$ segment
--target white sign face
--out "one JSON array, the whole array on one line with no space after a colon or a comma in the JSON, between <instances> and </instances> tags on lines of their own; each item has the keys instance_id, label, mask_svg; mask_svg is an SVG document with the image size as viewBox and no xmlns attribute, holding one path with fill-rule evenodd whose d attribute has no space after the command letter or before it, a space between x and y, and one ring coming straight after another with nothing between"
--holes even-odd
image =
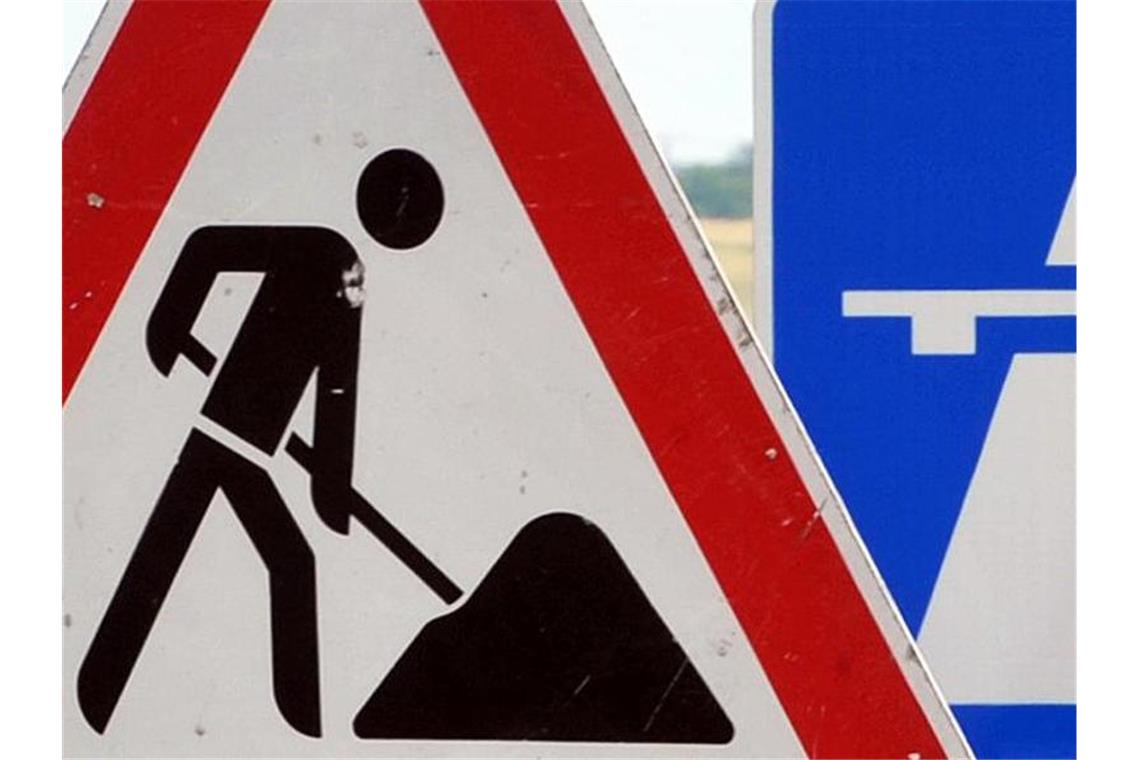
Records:
<instances>
[{"instance_id":1,"label":"white sign face","mask_svg":"<svg viewBox=\"0 0 1140 760\"><path fill-rule=\"evenodd\" d=\"M827 481L580 7L550 3L112 4L66 91L65 170L65 752L82 756L963 756L969 754Z\"/></svg>"}]
</instances>

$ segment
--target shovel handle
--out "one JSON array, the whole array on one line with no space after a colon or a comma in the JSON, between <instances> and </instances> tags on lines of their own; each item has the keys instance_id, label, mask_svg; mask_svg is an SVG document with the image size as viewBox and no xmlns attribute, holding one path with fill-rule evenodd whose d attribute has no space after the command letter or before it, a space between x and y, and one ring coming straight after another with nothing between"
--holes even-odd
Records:
<instances>
[{"instance_id":1,"label":"shovel handle","mask_svg":"<svg viewBox=\"0 0 1140 760\"><path fill-rule=\"evenodd\" d=\"M362 496L354 489L350 489L350 512L374 537L390 551L446 604L450 605L460 598L463 592L450 578ZM286 452L304 469L312 475L314 465L312 448L295 434L291 434L285 446Z\"/></svg>"}]
</instances>

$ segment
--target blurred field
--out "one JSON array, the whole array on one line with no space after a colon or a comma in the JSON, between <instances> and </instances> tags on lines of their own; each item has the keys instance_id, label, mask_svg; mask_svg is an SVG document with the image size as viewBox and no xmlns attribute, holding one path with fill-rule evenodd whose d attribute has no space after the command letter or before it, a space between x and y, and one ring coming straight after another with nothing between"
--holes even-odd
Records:
<instances>
[{"instance_id":1,"label":"blurred field","mask_svg":"<svg viewBox=\"0 0 1140 760\"><path fill-rule=\"evenodd\" d=\"M748 319L752 318L753 271L752 246L752 223L750 219L728 219L709 218L698 220L714 250L715 255L736 297L741 304Z\"/></svg>"}]
</instances>

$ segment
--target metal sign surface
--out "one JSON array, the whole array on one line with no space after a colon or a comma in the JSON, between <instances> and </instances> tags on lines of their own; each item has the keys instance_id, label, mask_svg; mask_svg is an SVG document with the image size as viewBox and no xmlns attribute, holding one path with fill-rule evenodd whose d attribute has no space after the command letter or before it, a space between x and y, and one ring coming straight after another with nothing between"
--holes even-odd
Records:
<instances>
[{"instance_id":1,"label":"metal sign surface","mask_svg":"<svg viewBox=\"0 0 1140 760\"><path fill-rule=\"evenodd\" d=\"M64 149L65 735L68 755L359 756L967 756L968 751L625 93L581 6L555 3L144 3L110 6L67 89Z\"/></svg>"},{"instance_id":2,"label":"metal sign surface","mask_svg":"<svg viewBox=\"0 0 1140 760\"><path fill-rule=\"evenodd\" d=\"M1075 7L1069 2L969 3L815 3L783 1L757 8L758 143L773 146L770 163L757 161L757 318L774 363L886 582L979 756L1054 757L1075 753L1074 385L1075 381Z\"/></svg>"}]
</instances>

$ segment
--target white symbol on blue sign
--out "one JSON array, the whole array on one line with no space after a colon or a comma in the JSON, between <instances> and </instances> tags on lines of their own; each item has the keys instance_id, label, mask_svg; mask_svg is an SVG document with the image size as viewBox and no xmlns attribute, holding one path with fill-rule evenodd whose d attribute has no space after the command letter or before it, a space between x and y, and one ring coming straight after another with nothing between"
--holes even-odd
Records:
<instances>
[{"instance_id":1,"label":"white symbol on blue sign","mask_svg":"<svg viewBox=\"0 0 1140 760\"><path fill-rule=\"evenodd\" d=\"M777 369L892 593L979 757L1066 757L1075 754L1074 419L1075 351L1075 7L1069 2L975 3L815 3L779 0L772 13L771 315L769 324Z\"/></svg>"},{"instance_id":2,"label":"white symbol on blue sign","mask_svg":"<svg viewBox=\"0 0 1140 760\"><path fill-rule=\"evenodd\" d=\"M1074 422L1075 354L1017 353L1013 358L922 627L919 642L949 699L959 703L1069 703L1075 696L1073 653L1075 648L1073 527L1075 523ZM908 317L911 321L913 355L959 355L976 353L977 318L1075 316L1075 290L844 291L842 309L845 317ZM1045 266L1075 266L1074 203L1071 193Z\"/></svg>"}]
</instances>

